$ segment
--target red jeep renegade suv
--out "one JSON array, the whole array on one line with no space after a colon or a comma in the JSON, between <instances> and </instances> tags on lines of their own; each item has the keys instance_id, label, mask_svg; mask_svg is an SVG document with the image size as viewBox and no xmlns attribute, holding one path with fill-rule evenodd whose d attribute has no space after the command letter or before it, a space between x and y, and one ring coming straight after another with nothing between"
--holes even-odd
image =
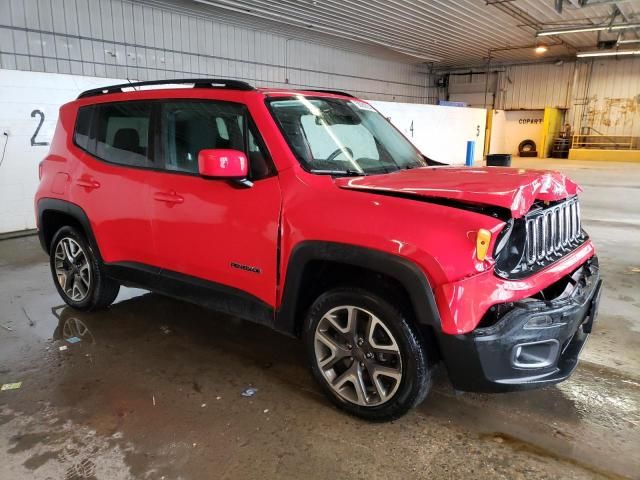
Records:
<instances>
[{"instance_id":1,"label":"red jeep renegade suv","mask_svg":"<svg viewBox=\"0 0 640 480\"><path fill-rule=\"evenodd\" d=\"M342 92L256 89L241 81L193 79L118 85L87 91L62 108L50 152L40 166L41 181L35 201L40 240L49 257L55 286L66 303L81 310L105 309L116 297L120 285L136 286L191 301L303 338L312 372L330 399L345 410L373 421L396 418L423 400L430 389L433 366L442 361L456 390L503 391L544 386L562 381L571 374L595 319L601 287L594 247L581 227L577 185L557 172L497 168L458 168L442 166L420 154L405 137L367 103Z\"/></svg>"}]
</instances>

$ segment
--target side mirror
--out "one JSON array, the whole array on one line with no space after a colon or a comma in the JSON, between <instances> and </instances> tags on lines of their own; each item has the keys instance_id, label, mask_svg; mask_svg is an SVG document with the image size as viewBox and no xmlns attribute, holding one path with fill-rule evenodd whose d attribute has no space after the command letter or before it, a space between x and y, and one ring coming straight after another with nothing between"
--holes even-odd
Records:
<instances>
[{"instance_id":1,"label":"side mirror","mask_svg":"<svg viewBox=\"0 0 640 480\"><path fill-rule=\"evenodd\" d=\"M198 153L199 174L204 177L237 180L245 180L248 174L248 161L244 152L238 150L228 149L205 149Z\"/></svg>"}]
</instances>

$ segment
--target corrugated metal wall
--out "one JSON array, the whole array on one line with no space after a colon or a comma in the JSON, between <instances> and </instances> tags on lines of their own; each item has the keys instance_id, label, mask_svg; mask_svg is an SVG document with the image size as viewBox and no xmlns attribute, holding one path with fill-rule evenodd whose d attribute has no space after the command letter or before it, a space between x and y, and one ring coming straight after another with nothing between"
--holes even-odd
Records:
<instances>
[{"instance_id":1,"label":"corrugated metal wall","mask_svg":"<svg viewBox=\"0 0 640 480\"><path fill-rule=\"evenodd\" d=\"M543 64L500 66L492 68L488 83L485 83L485 73L451 73L449 80L449 93L484 93L486 87L489 95L496 93L495 108L509 110L529 110L550 107L568 108L573 79L574 63L565 63L561 65Z\"/></svg>"},{"instance_id":2,"label":"corrugated metal wall","mask_svg":"<svg viewBox=\"0 0 640 480\"><path fill-rule=\"evenodd\" d=\"M499 108L508 110L525 109L542 109L546 107L568 108L571 97L571 88L573 80L573 74L575 67L575 63L564 63L560 65L549 64L508 66L500 75L497 99Z\"/></svg>"},{"instance_id":3,"label":"corrugated metal wall","mask_svg":"<svg viewBox=\"0 0 640 480\"><path fill-rule=\"evenodd\" d=\"M640 58L622 58L618 59L602 59L554 64L540 64L499 66L492 70L488 84L489 100L492 93L496 92L494 108L508 110L532 110L554 107L568 110L565 121L571 124L575 132L599 134L640 136ZM448 91L450 95L458 93L484 93L485 73L464 73L450 72Z\"/></svg>"},{"instance_id":4,"label":"corrugated metal wall","mask_svg":"<svg viewBox=\"0 0 640 480\"><path fill-rule=\"evenodd\" d=\"M240 79L264 86L314 87L344 89L366 98L407 102L436 102L436 90L428 88L429 76L420 72L418 66L333 47L296 40L274 33L223 22L189 12L183 13L156 3L152 5L126 0L0 0L0 68L143 80L187 76L208 76Z\"/></svg>"},{"instance_id":5,"label":"corrugated metal wall","mask_svg":"<svg viewBox=\"0 0 640 480\"><path fill-rule=\"evenodd\" d=\"M609 135L625 135L640 136L640 58L630 58L622 60L596 60L592 62L578 64L573 104L568 117L574 128L581 127L585 129L585 133L597 133Z\"/></svg>"},{"instance_id":6,"label":"corrugated metal wall","mask_svg":"<svg viewBox=\"0 0 640 480\"><path fill-rule=\"evenodd\" d=\"M516 66L507 67L501 75L497 100L497 108L510 110L521 109L538 109L546 107L555 107L567 109L566 121L571 124L576 133L580 132L592 134L640 136L640 58L605 59L605 58L572 63Z\"/></svg>"}]
</instances>

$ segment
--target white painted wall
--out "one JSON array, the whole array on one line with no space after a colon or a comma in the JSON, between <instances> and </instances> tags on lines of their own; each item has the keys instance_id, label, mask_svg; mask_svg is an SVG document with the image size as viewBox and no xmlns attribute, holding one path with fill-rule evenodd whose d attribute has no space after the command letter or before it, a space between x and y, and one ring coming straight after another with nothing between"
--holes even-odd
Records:
<instances>
[{"instance_id":1,"label":"white painted wall","mask_svg":"<svg viewBox=\"0 0 640 480\"><path fill-rule=\"evenodd\" d=\"M46 73L39 73L0 69L0 233L16 231L35 228L35 218L33 206L33 199L38 183L38 165L47 153L57 120L59 107L65 103L74 99L81 91L107 84L121 83L121 80ZM47 145L32 145L32 138L41 120L40 114L31 114L38 109L44 116L44 122L33 141Z\"/></svg>"},{"instance_id":2,"label":"white painted wall","mask_svg":"<svg viewBox=\"0 0 640 480\"><path fill-rule=\"evenodd\" d=\"M524 140L530 139L536 142L538 152L542 147L540 144L543 128L543 124L544 110L519 110L517 111L504 111L505 118L502 144L505 151L496 153L509 153L514 156L518 156L518 145ZM500 136L500 131L495 134Z\"/></svg>"},{"instance_id":3,"label":"white painted wall","mask_svg":"<svg viewBox=\"0 0 640 480\"><path fill-rule=\"evenodd\" d=\"M377 101L368 101L401 131L407 136L421 152L434 160L449 164L465 164L467 140L475 140L474 162L480 162L483 158L486 118L486 109L413 104Z\"/></svg>"},{"instance_id":4,"label":"white painted wall","mask_svg":"<svg viewBox=\"0 0 640 480\"><path fill-rule=\"evenodd\" d=\"M493 115L492 119L490 140L489 145L489 154L499 154L510 153L506 148L505 128L506 124L506 112L503 110L493 110L492 115Z\"/></svg>"}]
</instances>

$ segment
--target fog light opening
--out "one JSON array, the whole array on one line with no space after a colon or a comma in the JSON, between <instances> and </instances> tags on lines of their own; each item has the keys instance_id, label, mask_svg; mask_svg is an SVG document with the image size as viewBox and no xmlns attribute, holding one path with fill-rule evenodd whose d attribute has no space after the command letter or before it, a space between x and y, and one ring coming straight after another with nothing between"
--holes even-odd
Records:
<instances>
[{"instance_id":1,"label":"fog light opening","mask_svg":"<svg viewBox=\"0 0 640 480\"><path fill-rule=\"evenodd\" d=\"M554 364L556 360L559 350L559 342L554 339L544 341L522 344L515 346L513 350L513 357L512 362L515 367L524 369L543 368Z\"/></svg>"}]
</instances>

